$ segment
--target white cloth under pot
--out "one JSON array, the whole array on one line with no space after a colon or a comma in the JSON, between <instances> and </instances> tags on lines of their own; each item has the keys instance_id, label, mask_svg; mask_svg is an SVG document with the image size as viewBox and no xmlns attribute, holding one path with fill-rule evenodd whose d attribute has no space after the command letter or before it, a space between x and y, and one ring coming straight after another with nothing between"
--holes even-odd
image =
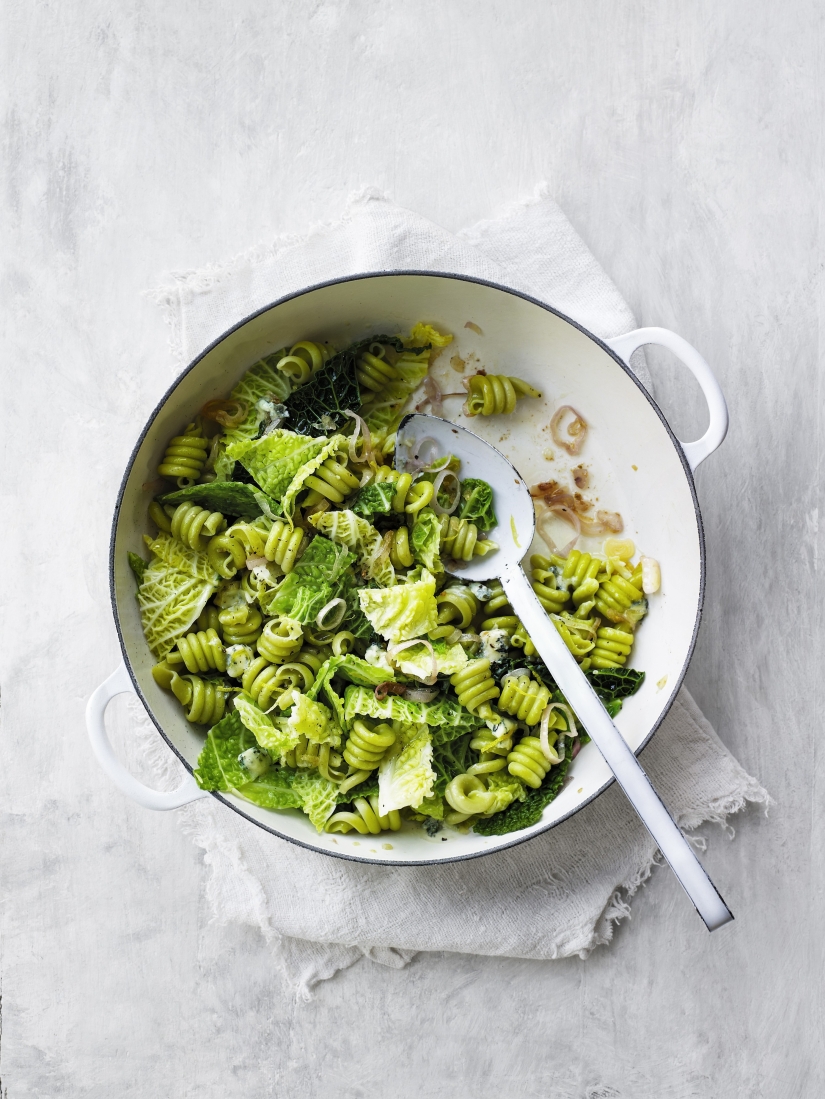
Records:
<instances>
[{"instance_id":1,"label":"white cloth under pot","mask_svg":"<svg viewBox=\"0 0 825 1099\"><path fill-rule=\"evenodd\" d=\"M308 996L313 985L363 957L393 967L404 967L418 951L448 951L540 959L587 956L596 946L610 942L615 921L629 914L629 899L655 866L656 846L616 786L552 831L514 848L455 865L393 868L348 862L312 852L270 836L209 797L177 811L182 828L205 853L207 897L216 921L237 921L260 928L299 994ZM548 303L600 336L612 337L637 327L630 309L553 200L541 189L534 199L511 206L498 217L452 234L370 190L352 199L340 221L312 229L304 238L281 239L220 265L169 276L152 295L165 311L175 358L170 376L241 318L293 291L334 278L366 272L414 269L468 274L514 287ZM684 688L645 753L644 766L681 827L691 830L708 821L722 824L749 802L769 803L766 791L728 752ZM137 732L162 784L170 788L180 780L181 765L164 744L137 701L132 701ZM632 364L644 386L652 385L642 355Z\"/></svg>"}]
</instances>

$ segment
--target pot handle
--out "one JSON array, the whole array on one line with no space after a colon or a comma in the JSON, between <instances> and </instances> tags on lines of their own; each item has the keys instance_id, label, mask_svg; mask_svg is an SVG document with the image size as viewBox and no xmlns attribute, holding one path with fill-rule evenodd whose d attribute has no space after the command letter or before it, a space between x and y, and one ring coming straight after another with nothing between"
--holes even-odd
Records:
<instances>
[{"instance_id":1,"label":"pot handle","mask_svg":"<svg viewBox=\"0 0 825 1099\"><path fill-rule=\"evenodd\" d=\"M700 439L689 443L680 443L692 471L721 445L728 430L728 410L722 391L711 369L699 352L682 337L667 329L647 326L605 341L608 347L627 363L635 350L647 344L656 344L672 350L698 381L707 402L710 416L708 429Z\"/></svg>"},{"instance_id":2,"label":"pot handle","mask_svg":"<svg viewBox=\"0 0 825 1099\"><path fill-rule=\"evenodd\" d=\"M134 692L134 687L125 667L123 663L92 694L87 704L86 713L87 729L92 749L102 769L120 791L144 808L161 811L176 809L209 794L200 788L191 774L187 773L183 782L176 790L166 792L156 791L146 786L129 773L114 752L108 737L104 719L107 706L114 697L120 694Z\"/></svg>"}]
</instances>

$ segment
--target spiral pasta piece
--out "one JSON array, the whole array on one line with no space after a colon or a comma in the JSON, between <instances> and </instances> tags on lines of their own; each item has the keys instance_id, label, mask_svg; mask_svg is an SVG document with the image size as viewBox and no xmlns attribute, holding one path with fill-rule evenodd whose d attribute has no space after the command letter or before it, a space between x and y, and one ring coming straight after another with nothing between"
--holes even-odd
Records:
<instances>
[{"instance_id":1,"label":"spiral pasta piece","mask_svg":"<svg viewBox=\"0 0 825 1099\"><path fill-rule=\"evenodd\" d=\"M473 775L485 775L504 769L506 765L506 757L512 748L512 736L508 734L504 736L497 736L487 728L476 730L470 742L470 747L480 753L478 762L468 767L467 773Z\"/></svg>"},{"instance_id":2,"label":"spiral pasta piece","mask_svg":"<svg viewBox=\"0 0 825 1099\"><path fill-rule=\"evenodd\" d=\"M572 600L578 617L586 617L595 605L595 597L599 590L600 585L597 577L604 564L602 560L576 550L571 550L562 573L562 582L571 593Z\"/></svg>"},{"instance_id":3,"label":"spiral pasta piece","mask_svg":"<svg viewBox=\"0 0 825 1099\"><path fill-rule=\"evenodd\" d=\"M536 725L541 721L541 716L551 697L551 693L547 686L537 682L528 675L524 674L517 676L508 676L503 679L498 708L506 713L530 726Z\"/></svg>"},{"instance_id":4,"label":"spiral pasta piece","mask_svg":"<svg viewBox=\"0 0 825 1099\"><path fill-rule=\"evenodd\" d=\"M641 588L641 576L639 571L638 587L635 581L637 573L633 574L633 581L629 581L615 573L608 579L602 581L595 599L595 607L599 614L610 621L616 623L627 620L629 611L637 603L640 608L636 620L640 619L645 612L646 606L644 594Z\"/></svg>"},{"instance_id":5,"label":"spiral pasta piece","mask_svg":"<svg viewBox=\"0 0 825 1099\"><path fill-rule=\"evenodd\" d=\"M171 533L172 528L171 523L171 515L169 511L156 500L153 500L150 504L148 510L149 517L153 521L160 531L167 533ZM174 508L170 508L171 513L174 513Z\"/></svg>"},{"instance_id":6,"label":"spiral pasta piece","mask_svg":"<svg viewBox=\"0 0 825 1099\"><path fill-rule=\"evenodd\" d=\"M447 555L458 561L469 561L475 556L484 556L492 550L497 549L498 545L494 541L486 539L478 539L479 532L477 526L468 520L445 515L441 519L441 546Z\"/></svg>"},{"instance_id":7,"label":"spiral pasta piece","mask_svg":"<svg viewBox=\"0 0 825 1099\"><path fill-rule=\"evenodd\" d=\"M196 724L214 725L223 717L225 706L225 695L219 683L204 680L193 674L180 676L168 661L163 661L151 669L153 677L160 687L173 693L183 707L187 720Z\"/></svg>"},{"instance_id":8,"label":"spiral pasta piece","mask_svg":"<svg viewBox=\"0 0 825 1099\"><path fill-rule=\"evenodd\" d=\"M221 626L218 608L210 603L203 610L196 621L198 630L213 630L221 637Z\"/></svg>"},{"instance_id":9,"label":"spiral pasta piece","mask_svg":"<svg viewBox=\"0 0 825 1099\"><path fill-rule=\"evenodd\" d=\"M311 341L300 341L291 347L288 354L279 359L275 367L286 374L296 387L302 385L309 380L312 375L322 368L330 356L332 350L325 345Z\"/></svg>"},{"instance_id":10,"label":"spiral pasta piece","mask_svg":"<svg viewBox=\"0 0 825 1099\"><path fill-rule=\"evenodd\" d=\"M413 564L413 556L409 539L409 530L405 527L400 527L394 530L387 531L384 537L389 543L389 551L390 561L396 569L410 568Z\"/></svg>"},{"instance_id":11,"label":"spiral pasta piece","mask_svg":"<svg viewBox=\"0 0 825 1099\"><path fill-rule=\"evenodd\" d=\"M407 515L415 515L431 503L434 493L434 487L433 482L424 480L416 482L410 486L405 498L405 503L404 510Z\"/></svg>"},{"instance_id":12,"label":"spiral pasta piece","mask_svg":"<svg viewBox=\"0 0 825 1099\"><path fill-rule=\"evenodd\" d=\"M487 616L503 614L512 614L513 610L508 597L504 591L500 582L497 580L489 584L490 595L484 602L484 611Z\"/></svg>"},{"instance_id":13,"label":"spiral pasta piece","mask_svg":"<svg viewBox=\"0 0 825 1099\"><path fill-rule=\"evenodd\" d=\"M331 833L346 833L355 831L362 835L371 834L377 835L384 831L398 831L402 825L399 811L393 810L383 816L379 813L377 796L373 795L368 798L360 797L353 799L353 811L339 811L332 815L326 823L325 830Z\"/></svg>"},{"instance_id":14,"label":"spiral pasta piece","mask_svg":"<svg viewBox=\"0 0 825 1099\"><path fill-rule=\"evenodd\" d=\"M511 647L523 649L526 657L535 656L537 651L523 624L519 622L519 625L510 636L509 640Z\"/></svg>"},{"instance_id":15,"label":"spiral pasta piece","mask_svg":"<svg viewBox=\"0 0 825 1099\"><path fill-rule=\"evenodd\" d=\"M319 503L321 499L326 499L335 504L339 504L360 487L360 478L354 475L348 468L346 454L331 455L310 475L305 478L304 485L310 491L305 499L304 503L309 506Z\"/></svg>"},{"instance_id":16,"label":"spiral pasta piece","mask_svg":"<svg viewBox=\"0 0 825 1099\"><path fill-rule=\"evenodd\" d=\"M339 630L335 634L331 642L331 648L333 656L341 656L352 652L355 644L355 638L354 634L347 630Z\"/></svg>"},{"instance_id":17,"label":"spiral pasta piece","mask_svg":"<svg viewBox=\"0 0 825 1099\"><path fill-rule=\"evenodd\" d=\"M301 624L285 615L277 615L267 621L257 641L257 649L259 654L274 664L283 664L300 649L303 643L303 634Z\"/></svg>"},{"instance_id":18,"label":"spiral pasta piece","mask_svg":"<svg viewBox=\"0 0 825 1099\"><path fill-rule=\"evenodd\" d=\"M273 561L278 564L285 574L291 572L305 545L306 539L305 531L298 527L291 528L284 520L276 520L269 531L264 545L263 554L268 561Z\"/></svg>"},{"instance_id":19,"label":"spiral pasta piece","mask_svg":"<svg viewBox=\"0 0 825 1099\"><path fill-rule=\"evenodd\" d=\"M561 579L561 571L557 566L553 567L549 558L539 555L532 555L530 559L531 567L531 585L544 609L550 614L560 611L568 604L569 594L566 586L558 587Z\"/></svg>"},{"instance_id":20,"label":"spiral pasta piece","mask_svg":"<svg viewBox=\"0 0 825 1099\"><path fill-rule=\"evenodd\" d=\"M595 633L596 621L587 622L583 620L579 622L570 615L562 614L553 614L552 620L563 639L568 649L580 664L583 670L587 670L590 666L590 658L588 654L594 649L594 641L590 639Z\"/></svg>"},{"instance_id":21,"label":"spiral pasta piece","mask_svg":"<svg viewBox=\"0 0 825 1099\"><path fill-rule=\"evenodd\" d=\"M477 374L464 381L469 393L463 409L467 416L502 414L508 414L513 412L519 399L525 396L536 398L541 397L541 393L522 380L511 376Z\"/></svg>"},{"instance_id":22,"label":"spiral pasta piece","mask_svg":"<svg viewBox=\"0 0 825 1099\"><path fill-rule=\"evenodd\" d=\"M232 535L227 531L211 538L206 549L208 559L211 566L221 577L228 579L232 577L245 565L247 554L245 547Z\"/></svg>"},{"instance_id":23,"label":"spiral pasta piece","mask_svg":"<svg viewBox=\"0 0 825 1099\"><path fill-rule=\"evenodd\" d=\"M627 631L602 626L597 632L595 645L590 654L591 667L599 669L616 668L624 665L631 651L634 639L633 634Z\"/></svg>"},{"instance_id":24,"label":"spiral pasta piece","mask_svg":"<svg viewBox=\"0 0 825 1099\"><path fill-rule=\"evenodd\" d=\"M490 702L499 697L500 691L490 673L490 660L486 658L477 658L466 663L461 670L451 676L450 682L456 692L460 704L464 706L473 713L485 720L494 717Z\"/></svg>"},{"instance_id":25,"label":"spiral pasta piece","mask_svg":"<svg viewBox=\"0 0 825 1099\"><path fill-rule=\"evenodd\" d=\"M396 742L396 734L389 724L379 724L372 728L359 718L353 722L349 737L343 751L343 758L354 771L370 772L376 768L386 752Z\"/></svg>"},{"instance_id":26,"label":"spiral pasta piece","mask_svg":"<svg viewBox=\"0 0 825 1099\"><path fill-rule=\"evenodd\" d=\"M312 685L323 660L319 654L305 646L287 662L277 665L269 665L276 670L267 676L265 681L267 685L271 685L271 693L280 709L286 709L293 704L292 692L296 689L304 694Z\"/></svg>"},{"instance_id":27,"label":"spiral pasta piece","mask_svg":"<svg viewBox=\"0 0 825 1099\"><path fill-rule=\"evenodd\" d=\"M436 598L438 610L437 621L439 626L450 624L463 630L468 628L479 609L479 602L467 585L453 584L444 588Z\"/></svg>"},{"instance_id":28,"label":"spiral pasta piece","mask_svg":"<svg viewBox=\"0 0 825 1099\"><path fill-rule=\"evenodd\" d=\"M225 528L226 521L220 512L211 512L192 503L181 503L175 510L171 518L170 529L173 536L194 550L199 551L206 549L211 538Z\"/></svg>"},{"instance_id":29,"label":"spiral pasta piece","mask_svg":"<svg viewBox=\"0 0 825 1099\"><path fill-rule=\"evenodd\" d=\"M523 738L507 756L507 768L510 774L521 779L528 785L535 789L539 788L551 765L542 752L540 740L533 736L528 735Z\"/></svg>"},{"instance_id":30,"label":"spiral pasta piece","mask_svg":"<svg viewBox=\"0 0 825 1099\"><path fill-rule=\"evenodd\" d=\"M215 630L211 629L191 632L177 641L177 650L170 653L167 659L171 665L182 663L190 673L195 673L215 670L223 673L227 670L224 650L220 638Z\"/></svg>"},{"instance_id":31,"label":"spiral pasta piece","mask_svg":"<svg viewBox=\"0 0 825 1099\"><path fill-rule=\"evenodd\" d=\"M448 823L454 824L467 819L471 816L487 813L496 803L495 794L487 790L482 781L478 776L468 773L463 773L453 778L446 787L444 796L446 801L459 816L448 819Z\"/></svg>"},{"instance_id":32,"label":"spiral pasta piece","mask_svg":"<svg viewBox=\"0 0 825 1099\"><path fill-rule=\"evenodd\" d=\"M221 611L219 615L225 645L254 645L261 635L263 619L261 613L254 607L242 606L237 608Z\"/></svg>"},{"instance_id":33,"label":"spiral pasta piece","mask_svg":"<svg viewBox=\"0 0 825 1099\"><path fill-rule=\"evenodd\" d=\"M242 689L249 694L261 709L265 711L269 709L275 699L283 694L284 688L277 681L278 666L272 664L263 657L259 656L249 664L241 679Z\"/></svg>"},{"instance_id":34,"label":"spiral pasta piece","mask_svg":"<svg viewBox=\"0 0 825 1099\"><path fill-rule=\"evenodd\" d=\"M187 487L195 483L201 476L206 460L209 442L204 438L201 427L194 422L186 427L182 435L173 437L168 444L162 461L158 468L158 473L163 477L175 480L180 488Z\"/></svg>"},{"instance_id":35,"label":"spiral pasta piece","mask_svg":"<svg viewBox=\"0 0 825 1099\"><path fill-rule=\"evenodd\" d=\"M379 344L373 344L359 355L356 365L356 376L361 387L373 393L379 393L389 384L401 378L401 372L383 358L384 352L383 346Z\"/></svg>"}]
</instances>

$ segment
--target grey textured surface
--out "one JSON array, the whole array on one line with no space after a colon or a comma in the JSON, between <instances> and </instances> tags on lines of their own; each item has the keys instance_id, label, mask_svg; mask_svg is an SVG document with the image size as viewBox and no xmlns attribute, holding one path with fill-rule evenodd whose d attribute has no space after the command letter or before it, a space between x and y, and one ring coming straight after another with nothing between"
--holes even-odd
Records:
<instances>
[{"instance_id":1,"label":"grey textured surface","mask_svg":"<svg viewBox=\"0 0 825 1099\"><path fill-rule=\"evenodd\" d=\"M821 441L823 12L814 2L697 4L552 3L260 3L25 4L10 0L3 9L3 508L7 519L3 587L0 757L2 1096L290 1096L483 1099L504 1094L559 1099L817 1096L822 1090L822 838L819 670L822 664L819 510ZM732 433L698 478L709 546L709 598L689 686L724 740L777 799L768 820L754 812L738 820L736 842L708 828L707 866L737 915L736 924L708 938L671 877L658 871L610 946L584 962L528 963L457 956L423 956L401 972L362 963L320 987L312 1004L293 1004L259 936L209 925L201 893L203 866L171 816L149 815L124 801L92 763L84 740L83 700L118 660L106 593L106 547L112 500L135 434L169 379L165 330L141 291L166 269L194 267L336 214L346 193L369 183L452 229L484 216L544 180L636 311L640 322L672 327L701 349L716 370L731 403ZM662 402L678 432L701 429L700 401L681 371L654 359ZM129 744L126 703L117 703L114 725L120 752L140 771Z\"/></svg>"}]
</instances>

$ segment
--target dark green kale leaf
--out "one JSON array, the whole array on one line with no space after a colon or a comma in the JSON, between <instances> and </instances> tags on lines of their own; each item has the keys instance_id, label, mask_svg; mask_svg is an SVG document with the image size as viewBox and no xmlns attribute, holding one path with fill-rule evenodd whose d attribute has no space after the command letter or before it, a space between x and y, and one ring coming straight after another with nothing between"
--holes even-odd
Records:
<instances>
[{"instance_id":1,"label":"dark green kale leaf","mask_svg":"<svg viewBox=\"0 0 825 1099\"><path fill-rule=\"evenodd\" d=\"M377 515L390 515L392 511L392 500L395 494L395 487L393 482L374 482L361 489L357 494L350 506L351 510L356 514L370 521Z\"/></svg>"},{"instance_id":2,"label":"dark green kale leaf","mask_svg":"<svg viewBox=\"0 0 825 1099\"><path fill-rule=\"evenodd\" d=\"M627 668L591 670L586 674L596 693L602 701L612 719L621 711L623 699L629 697L638 691L645 677L645 672Z\"/></svg>"},{"instance_id":3,"label":"dark green kale leaf","mask_svg":"<svg viewBox=\"0 0 825 1099\"><path fill-rule=\"evenodd\" d=\"M490 531L499 524L494 511L493 492L491 487L486 481L476 478L468 478L461 481L460 500L458 518L467 520L474 523L481 531Z\"/></svg>"},{"instance_id":4,"label":"dark green kale leaf","mask_svg":"<svg viewBox=\"0 0 825 1099\"><path fill-rule=\"evenodd\" d=\"M254 483L240 483L236 481L216 481L210 483L190 486L159 497L160 503L177 505L186 502L192 502L211 511L217 511L227 516L252 520L268 512L270 516L280 514L280 505L265 493Z\"/></svg>"},{"instance_id":5,"label":"dark green kale leaf","mask_svg":"<svg viewBox=\"0 0 825 1099\"><path fill-rule=\"evenodd\" d=\"M465 772L477 760L477 755L470 747L470 742L474 735L471 731L447 743L434 744L432 765L437 777L434 787L434 793L442 796L450 780L456 776Z\"/></svg>"},{"instance_id":6,"label":"dark green kale leaf","mask_svg":"<svg viewBox=\"0 0 825 1099\"><path fill-rule=\"evenodd\" d=\"M594 670L587 673L588 678L599 696L609 695L614 698L621 699L629 697L637 692L645 678L645 672L627 668L615 668Z\"/></svg>"},{"instance_id":7,"label":"dark green kale leaf","mask_svg":"<svg viewBox=\"0 0 825 1099\"><path fill-rule=\"evenodd\" d=\"M542 785L537 789L528 791L525 801L515 801L505 809L489 818L483 818L475 823L474 832L481 835L502 835L532 826L540 820L543 810L561 792L571 761L569 752L564 760L548 772Z\"/></svg>"},{"instance_id":8,"label":"dark green kale leaf","mask_svg":"<svg viewBox=\"0 0 825 1099\"><path fill-rule=\"evenodd\" d=\"M241 462L236 461L233 469L231 481L235 483L242 483L257 486L257 483L251 473L243 466Z\"/></svg>"},{"instance_id":9,"label":"dark green kale leaf","mask_svg":"<svg viewBox=\"0 0 825 1099\"><path fill-rule=\"evenodd\" d=\"M141 585L145 571L148 567L148 563L138 555L128 550L128 563L136 578L138 587Z\"/></svg>"},{"instance_id":10,"label":"dark green kale leaf","mask_svg":"<svg viewBox=\"0 0 825 1099\"><path fill-rule=\"evenodd\" d=\"M306 435L317 436L321 434L328 435L340 431L349 419L344 413L348 410L356 413L362 405L360 389L356 371L358 354L373 343L389 344L398 352L405 350L401 338L384 335L372 335L337 353L305 384L293 392L285 402L289 415L290 430ZM409 349L415 353L428 349L430 345Z\"/></svg>"}]
</instances>

